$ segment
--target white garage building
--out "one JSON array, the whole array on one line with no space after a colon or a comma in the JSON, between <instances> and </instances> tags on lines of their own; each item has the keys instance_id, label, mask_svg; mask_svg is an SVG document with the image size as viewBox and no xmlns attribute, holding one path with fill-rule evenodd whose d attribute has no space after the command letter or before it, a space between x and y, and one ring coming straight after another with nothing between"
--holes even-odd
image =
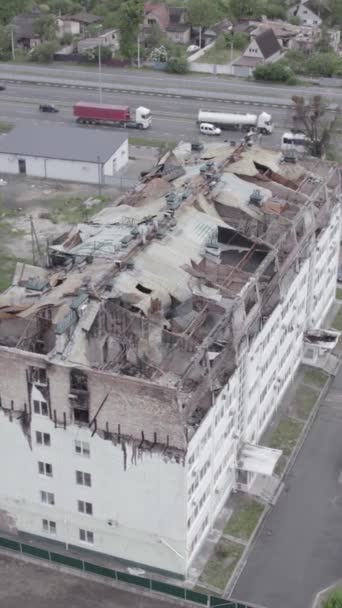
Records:
<instances>
[{"instance_id":1,"label":"white garage building","mask_svg":"<svg viewBox=\"0 0 342 608\"><path fill-rule=\"evenodd\" d=\"M33 177L91 183L104 183L106 177L113 176L128 163L128 136L123 133L78 127L39 125L20 125L7 134L0 136L0 173L11 174L21 174Z\"/></svg>"}]
</instances>

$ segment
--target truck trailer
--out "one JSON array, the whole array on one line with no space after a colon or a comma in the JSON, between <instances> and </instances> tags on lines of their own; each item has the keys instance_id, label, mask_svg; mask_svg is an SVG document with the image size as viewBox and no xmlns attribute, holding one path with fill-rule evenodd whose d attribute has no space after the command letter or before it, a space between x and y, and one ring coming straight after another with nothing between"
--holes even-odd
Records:
<instances>
[{"instance_id":1,"label":"truck trailer","mask_svg":"<svg viewBox=\"0 0 342 608\"><path fill-rule=\"evenodd\" d=\"M102 124L111 125L124 128L141 129L146 129L150 127L152 122L151 113L149 109L141 106L135 110L135 118L131 119L131 112L129 107L116 105L95 103L79 102L73 106L73 114L76 118L78 123L87 124Z\"/></svg>"},{"instance_id":2,"label":"truck trailer","mask_svg":"<svg viewBox=\"0 0 342 608\"><path fill-rule=\"evenodd\" d=\"M263 134L271 134L273 131L272 116L266 112L262 112L260 115L250 114L237 114L221 112L210 112L199 110L197 124L205 123L209 123L224 130L237 130L248 131L252 128Z\"/></svg>"}]
</instances>

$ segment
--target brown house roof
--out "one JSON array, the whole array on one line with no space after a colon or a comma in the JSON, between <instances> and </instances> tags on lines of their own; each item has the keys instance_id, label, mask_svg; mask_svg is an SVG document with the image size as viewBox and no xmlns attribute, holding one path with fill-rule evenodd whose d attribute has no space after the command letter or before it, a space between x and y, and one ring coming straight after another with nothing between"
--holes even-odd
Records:
<instances>
[{"instance_id":1,"label":"brown house roof","mask_svg":"<svg viewBox=\"0 0 342 608\"><path fill-rule=\"evenodd\" d=\"M267 59L275 54L281 50L281 47L272 29L267 29L255 37L255 39L264 58Z\"/></svg>"},{"instance_id":2,"label":"brown house roof","mask_svg":"<svg viewBox=\"0 0 342 608\"><path fill-rule=\"evenodd\" d=\"M159 21L160 27L165 31L170 22L169 12L168 8L164 5L151 3L144 3L144 13L146 17L149 13L153 16Z\"/></svg>"}]
</instances>

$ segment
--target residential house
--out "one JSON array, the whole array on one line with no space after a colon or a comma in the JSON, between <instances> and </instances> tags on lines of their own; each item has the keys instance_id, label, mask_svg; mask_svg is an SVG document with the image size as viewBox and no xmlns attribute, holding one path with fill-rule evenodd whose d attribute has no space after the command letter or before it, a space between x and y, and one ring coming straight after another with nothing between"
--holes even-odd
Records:
<instances>
[{"instance_id":1,"label":"residential house","mask_svg":"<svg viewBox=\"0 0 342 608\"><path fill-rule=\"evenodd\" d=\"M57 18L57 23L56 21L57 29L57 36L61 38L65 35L69 34L73 36L79 35L81 33L81 29L80 22L76 21L71 18L67 16L62 16Z\"/></svg>"},{"instance_id":2,"label":"residential house","mask_svg":"<svg viewBox=\"0 0 342 608\"><path fill-rule=\"evenodd\" d=\"M169 7L168 11L169 13L169 24L166 30L166 33L169 39L176 43L189 44L191 36L191 26L188 20L186 10L182 7Z\"/></svg>"},{"instance_id":3,"label":"residential house","mask_svg":"<svg viewBox=\"0 0 342 608\"><path fill-rule=\"evenodd\" d=\"M150 3L144 3L144 34L147 36L151 27L154 26L158 26L162 32L164 32L171 41L178 43L187 44L190 42L191 34L191 26L188 21L186 9L179 7L169 7L165 5Z\"/></svg>"},{"instance_id":4,"label":"residential house","mask_svg":"<svg viewBox=\"0 0 342 608\"><path fill-rule=\"evenodd\" d=\"M204 47L211 43L216 41L220 34L227 34L232 31L233 26L230 20L225 19L215 24L210 27L206 28L202 34L202 40L204 43Z\"/></svg>"},{"instance_id":5,"label":"residential house","mask_svg":"<svg viewBox=\"0 0 342 608\"><path fill-rule=\"evenodd\" d=\"M80 13L75 14L68 17L69 21L73 21L78 23L80 28L80 32L83 33L86 31L88 27L93 25L100 24L102 18L96 15L84 12L80 12Z\"/></svg>"},{"instance_id":6,"label":"residential house","mask_svg":"<svg viewBox=\"0 0 342 608\"><path fill-rule=\"evenodd\" d=\"M289 9L288 14L299 18L301 24L306 25L319 27L322 23L322 20L326 18L330 15L330 11L327 6L317 2L317 0L300 0L302 1Z\"/></svg>"},{"instance_id":7,"label":"residential house","mask_svg":"<svg viewBox=\"0 0 342 608\"><path fill-rule=\"evenodd\" d=\"M79 41L77 45L77 49L79 53L81 53L87 50L92 49L99 46L103 47L107 47L111 48L114 52L118 50L120 46L119 31L116 29L111 29L99 33L97 36L85 38Z\"/></svg>"},{"instance_id":8,"label":"residential house","mask_svg":"<svg viewBox=\"0 0 342 608\"><path fill-rule=\"evenodd\" d=\"M243 55L232 64L233 74L237 76L248 76L252 75L254 69L260 64L267 62L274 62L280 57L282 49L272 29L270 28L260 33L256 36L252 38L247 48L244 52Z\"/></svg>"},{"instance_id":9,"label":"residential house","mask_svg":"<svg viewBox=\"0 0 342 608\"><path fill-rule=\"evenodd\" d=\"M277 40L279 44L282 49L290 49L295 47L295 41L298 34L301 28L298 26L283 22L274 22L266 20L258 25L255 29L250 32L251 39L255 38L266 30L271 29L274 33Z\"/></svg>"},{"instance_id":10,"label":"residential house","mask_svg":"<svg viewBox=\"0 0 342 608\"><path fill-rule=\"evenodd\" d=\"M10 24L13 30L15 44L27 50L33 49L41 43L40 37L37 33L36 26L37 22L41 15L40 10L36 9L29 13L22 13L17 15L12 19Z\"/></svg>"}]
</instances>

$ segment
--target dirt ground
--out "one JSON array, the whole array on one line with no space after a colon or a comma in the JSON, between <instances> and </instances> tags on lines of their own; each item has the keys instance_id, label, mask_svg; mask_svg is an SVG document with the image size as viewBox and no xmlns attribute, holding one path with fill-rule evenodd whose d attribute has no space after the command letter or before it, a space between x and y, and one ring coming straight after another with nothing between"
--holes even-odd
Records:
<instances>
[{"instance_id":1,"label":"dirt ground","mask_svg":"<svg viewBox=\"0 0 342 608\"><path fill-rule=\"evenodd\" d=\"M118 589L111 585L94 581L91 577L87 579L75 576L59 570L45 567L39 563L30 563L13 558L6 555L0 555L0 607L5 608L123 608L174 608L175 604L161 598L132 593L128 590Z\"/></svg>"},{"instance_id":2,"label":"dirt ground","mask_svg":"<svg viewBox=\"0 0 342 608\"><path fill-rule=\"evenodd\" d=\"M47 241L70 229L71 226L88 220L105 207L114 205L125 189L125 185L139 179L141 171L148 170L154 165L156 158L156 152L152 150L145 152L133 152L134 156L130 161L123 174L121 183L103 187L100 194L97 185L84 184L35 179L24 176L2 176L4 182L0 181L0 291L6 289L11 281L16 261L23 261L32 263L32 232L36 235L40 250L45 253Z\"/></svg>"}]
</instances>

